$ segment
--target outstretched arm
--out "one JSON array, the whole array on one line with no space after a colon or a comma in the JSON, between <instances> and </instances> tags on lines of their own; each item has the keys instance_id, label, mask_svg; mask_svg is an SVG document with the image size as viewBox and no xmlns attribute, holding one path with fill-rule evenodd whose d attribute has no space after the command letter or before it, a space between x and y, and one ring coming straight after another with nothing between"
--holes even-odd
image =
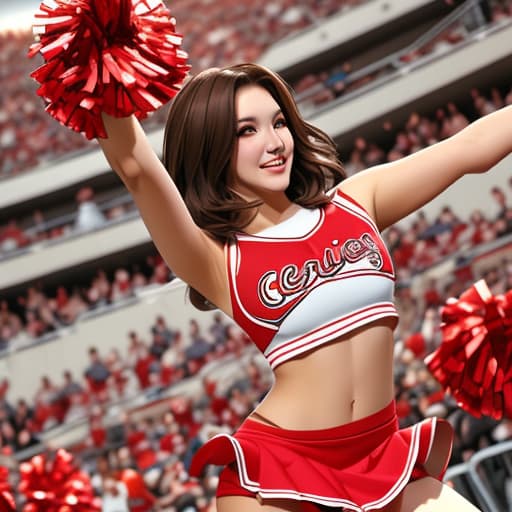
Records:
<instances>
[{"instance_id":1,"label":"outstretched arm","mask_svg":"<svg viewBox=\"0 0 512 512\"><path fill-rule=\"evenodd\" d=\"M115 118L104 114L103 117L108 137L103 139L97 139L110 165L120 177L136 202L141 215L160 253L174 273L183 280L198 290L212 302L222 309L226 284L223 249L221 245L210 238L195 224L175 185L151 146L141 126L135 117Z\"/></svg>"},{"instance_id":2,"label":"outstretched arm","mask_svg":"<svg viewBox=\"0 0 512 512\"><path fill-rule=\"evenodd\" d=\"M508 106L477 120L455 135L447 139L394 162L377 166L358 173L340 185L344 190L360 200L376 220L378 227L382 230L420 208L465 174L486 172L512 151L512 106Z\"/></svg>"}]
</instances>

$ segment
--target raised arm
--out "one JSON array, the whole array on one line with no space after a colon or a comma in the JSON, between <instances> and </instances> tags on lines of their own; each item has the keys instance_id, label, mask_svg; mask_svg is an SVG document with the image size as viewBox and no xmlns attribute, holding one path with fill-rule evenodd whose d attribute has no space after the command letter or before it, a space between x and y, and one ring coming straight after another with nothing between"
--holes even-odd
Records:
<instances>
[{"instance_id":1,"label":"raised arm","mask_svg":"<svg viewBox=\"0 0 512 512\"><path fill-rule=\"evenodd\" d=\"M355 175L340 185L344 190L362 202L375 219L380 229L384 229L418 209L441 193L450 185L465 174L486 172L512 151L512 106L508 106L477 120L455 135L447 139L394 162L373 167Z\"/></svg>"},{"instance_id":2,"label":"raised arm","mask_svg":"<svg viewBox=\"0 0 512 512\"><path fill-rule=\"evenodd\" d=\"M65 2L45 2L35 14L34 27L38 35L37 41L31 46L29 56L40 54L46 62L30 75L41 84L37 93L45 98L48 113L63 124L89 138L97 138L111 166L117 173L133 196L143 219L161 255L175 273L222 309L226 310L227 285L223 248L195 224L173 182L150 145L135 115L154 111L176 95L188 72L187 54L181 50L181 36L175 32L175 20L162 1L148 2L89 0L69 0Z\"/></svg>"},{"instance_id":3,"label":"raised arm","mask_svg":"<svg viewBox=\"0 0 512 512\"><path fill-rule=\"evenodd\" d=\"M216 242L204 233L194 222L175 185L151 146L141 126L135 117L115 118L104 114L103 117L108 137L97 139L111 167L119 176L133 197L144 221L161 255L176 275L199 291L220 308L225 309L227 283L225 273L223 248L220 243Z\"/></svg>"}]
</instances>

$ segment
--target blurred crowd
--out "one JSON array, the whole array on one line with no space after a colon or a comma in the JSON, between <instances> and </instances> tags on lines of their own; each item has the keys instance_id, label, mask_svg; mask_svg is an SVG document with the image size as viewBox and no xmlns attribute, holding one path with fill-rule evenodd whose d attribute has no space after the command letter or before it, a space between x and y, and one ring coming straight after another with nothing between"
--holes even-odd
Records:
<instances>
[{"instance_id":1,"label":"blurred crowd","mask_svg":"<svg viewBox=\"0 0 512 512\"><path fill-rule=\"evenodd\" d=\"M491 0L479 2L478 16L471 12L453 23L427 42L417 45L412 50L408 48L398 52L392 60L389 56L383 60L381 66L376 66L374 62L368 68L362 67L356 68L350 60L343 61L335 64L329 68L316 72L308 73L292 84L301 112L306 116L320 106L363 87L391 74L396 72L399 67L410 64L424 57L438 55L450 50L456 45L465 41L472 36L472 32L483 26L512 21L512 0ZM508 95L508 102L512 101L512 89Z\"/></svg>"},{"instance_id":2,"label":"blurred crowd","mask_svg":"<svg viewBox=\"0 0 512 512\"><path fill-rule=\"evenodd\" d=\"M188 333L182 333L160 315L146 336L133 331L127 332L126 351L112 350L104 355L100 347L91 346L81 375L74 375L67 369L58 383L55 375L44 375L32 400L21 399L13 405L8 399L9 381L0 382L0 454L21 454L40 443L41 435L59 425L86 419L89 426L89 436L75 451L79 461L92 477L96 491L108 503L123 500L126 511L145 510L213 512L217 470L211 468L201 482L189 481L187 471L193 452L214 433L233 431L264 396L272 381L271 373L254 353L254 348L242 331L217 312L211 325L203 333L195 319L190 320ZM400 318L395 334L395 393L400 424L406 426L432 415L447 418L455 428L456 436L451 464L464 461L481 448L512 438L512 423L508 420L498 421L485 417L478 420L462 410L429 373L423 361L441 342L440 308L449 297L456 297L480 277L485 279L492 293L499 294L512 288L512 258L501 260L478 275L466 268L440 280L430 277L419 290L411 286L412 272L421 272L461 250L478 246L482 248L497 238L510 233L512 183L508 191L496 186L490 190L487 203L496 214L485 218L481 212L463 220L457 218L449 206L443 208L433 222L427 222L421 211L412 220L408 229L392 226L385 234L397 272L396 303ZM151 282L165 284L173 276L161 258L150 256L143 271L116 271L112 282L99 270L90 286L70 294L60 287L56 296L49 298L36 286L29 288L25 296L17 298L30 322L25 326L3 300L0 312L1 330L17 328L35 337L41 334L33 326L42 324L51 330L70 323L89 308L106 306L134 294L134 290ZM148 391L146 404L134 410L124 409L117 423L107 425L105 419L111 405ZM195 382L200 384L200 393L163 398L173 386ZM223 379L209 375L211 366L221 365ZM238 372L229 369L234 356Z\"/></svg>"},{"instance_id":3,"label":"blurred crowd","mask_svg":"<svg viewBox=\"0 0 512 512\"><path fill-rule=\"evenodd\" d=\"M189 54L193 69L197 72L208 67L244 61L254 61L273 43L317 22L321 19L365 2L367 0L319 1L309 0L298 5L292 0L283 0L262 4L258 2L246 2L242 5L232 1L214 2L203 0L183 0L172 3L172 11L178 20L178 32L185 34L184 47ZM31 71L42 63L24 57L33 39L30 31L0 33L0 80L5 92L0 99L0 178L16 174L55 160L72 152L97 145L95 141L87 141L84 137L61 126L50 118L44 110L44 103L35 93L37 84L29 76ZM301 109L305 115L311 110L396 70L394 66L386 66L361 77L348 60L318 73L307 74L293 85ZM428 43L400 56L400 61L407 63L429 54L444 51L449 46L464 40L469 33L463 22L458 22ZM485 19L486 23L496 23L510 18L512 11L512 0L493 0L481 3L487 5ZM162 126L167 116L168 106L161 109L144 121L147 130ZM208 33L202 29L206 24L209 28Z\"/></svg>"},{"instance_id":4,"label":"blurred crowd","mask_svg":"<svg viewBox=\"0 0 512 512\"><path fill-rule=\"evenodd\" d=\"M26 452L41 442L41 435L59 425L70 425L77 420L88 421L89 436L74 449L83 468L90 473L96 492L108 502L111 494L124 496L125 506L115 511L152 510L183 510L184 503L197 500L205 506L209 505L215 489L214 476L207 487L184 479L193 451L212 434L224 430L236 428L247 414L255 401L259 400L270 385L270 373L263 374L259 366L250 360L242 367L240 362L248 349L249 339L242 331L217 312L203 333L195 319L190 319L188 332L184 333L172 327L162 315L157 316L146 337L132 330L128 332L125 353L114 349L103 355L99 347L91 346L88 351L88 358L81 375L74 375L68 370L64 371L60 382L53 376L43 375L32 400L19 399L14 405L8 399L9 381L5 379L0 383L0 456ZM204 376L202 369L223 360L234 358L237 366L235 373L240 376L221 389L218 382ZM108 412L116 403L139 397L146 391L151 398L141 407L122 410L115 424L107 425ZM183 395L163 399L165 393L172 385L200 379L200 398L189 398ZM111 486L122 487L127 484L128 489L114 491Z\"/></svg>"},{"instance_id":5,"label":"blurred crowd","mask_svg":"<svg viewBox=\"0 0 512 512\"><path fill-rule=\"evenodd\" d=\"M81 445L71 447L80 465L90 474L96 494L103 499L104 511L139 512L159 510L170 512L215 512L214 499L218 470L211 467L200 482L190 481L187 473L192 455L212 434L234 431L269 389L273 376L243 332L218 312L204 332L193 317L186 332L181 332L160 314L147 334L127 330L125 350L102 351L101 346L90 346L81 373L65 370L62 375L44 374L33 397L10 403L8 378L0 382L0 455L23 457L44 440L44 434L63 424L87 421L89 434ZM512 425L509 420L475 419L457 406L429 373L422 359L440 344L440 307L450 297L456 297L477 279L484 277L493 294L512 289L512 259L504 259L478 276L466 270L440 282L432 277L420 291L411 287L411 278L439 262L512 233L512 179L507 188L493 187L486 198L493 214L475 208L469 218L459 219L447 204L431 222L420 211L407 228L397 224L384 233L397 271L396 303L401 317L396 332L395 393L400 424L406 426L433 415L449 419L456 433L452 464L467 460L476 450L512 438ZM196 70L232 61L255 60L271 43L342 9L349 9L363 0L290 1L255 2L177 0L171 5ZM41 280L14 298L0 301L0 351L14 349L74 323L82 315L132 298L144 287L169 283L175 276L159 256L153 254L115 269L100 269L83 284L61 285L50 290ZM34 63L18 57L27 49L32 37L25 33L0 34L0 75L5 92L0 99L0 176L10 176L91 144L51 120L35 95L35 86L27 77ZM412 111L404 127L384 126L393 141L385 147L358 137L345 159L348 176L368 167L401 158L458 132L471 121L512 102L512 91L495 88L488 91L470 90L470 101L460 106L450 102L428 117ZM72 217L52 227L41 210L19 223L15 218L0 226L0 256L35 243L96 229L131 212L133 206L123 204L101 209L90 186L77 191ZM318 97L305 95L317 106L368 82L350 82L351 64L345 63L318 76L307 76L294 86L299 95L321 85ZM463 40L467 29L457 24L428 46L402 58L408 62ZM512 1L489 1L488 23L512 16ZM109 410L132 397L144 396L143 406L120 408L116 421L107 421ZM197 390L170 397L168 392L178 385ZM148 125L162 123L165 111L149 118Z\"/></svg>"},{"instance_id":6,"label":"blurred crowd","mask_svg":"<svg viewBox=\"0 0 512 512\"><path fill-rule=\"evenodd\" d=\"M13 350L63 327L71 325L85 313L113 305L136 296L137 292L149 286L166 284L175 277L157 252L140 261L132 261L125 266L106 271L100 268L84 285L72 284L62 284L49 291L43 279L28 287L24 293L8 300L0 300L0 350ZM423 211L418 212L408 226L393 225L383 234L393 259L399 283L408 283L413 275L461 252L492 241L512 233L512 205L507 196L512 195L512 178L509 182L510 188L507 192L496 185L489 192L488 210L495 210L494 216L476 208L468 219L461 219L456 216L450 206L445 206L432 221L428 221Z\"/></svg>"},{"instance_id":7,"label":"blurred crowd","mask_svg":"<svg viewBox=\"0 0 512 512\"><path fill-rule=\"evenodd\" d=\"M428 115L421 115L415 111L411 112L405 124L399 127L393 127L390 122L384 122L383 129L390 134L391 142L385 147L358 137L348 155L345 164L346 174L351 175L363 169L386 162L394 161L440 141L457 133L471 122L504 106L512 104L512 86L509 85L503 90L497 86L484 91L474 88L470 90L468 95L460 98L460 102L449 102L445 105L440 105L435 111Z\"/></svg>"},{"instance_id":8,"label":"blurred crowd","mask_svg":"<svg viewBox=\"0 0 512 512\"><path fill-rule=\"evenodd\" d=\"M216 314L209 328L203 334L196 319L190 318L188 332L184 333L170 325L162 314L156 317L148 333L142 335L132 329L126 333L126 349L123 354L116 348L103 355L100 347L92 346L88 349L81 375L74 376L70 370L63 370L61 382L57 384L55 375L43 375L31 401L20 399L13 407L7 399L10 382L5 378L0 387L0 447L3 454L16 452L30 446L37 435L63 423L69 424L78 419L91 418L91 444L97 447L104 447L107 433L99 426L105 415L105 408L110 404L138 396L142 392L149 389L157 390L166 388L198 374L203 366L226 355L240 355L248 341L242 331L230 323L226 323L222 315ZM30 433L32 442L26 443L25 433Z\"/></svg>"},{"instance_id":9,"label":"blurred crowd","mask_svg":"<svg viewBox=\"0 0 512 512\"><path fill-rule=\"evenodd\" d=\"M383 144L368 141L362 136L356 138L351 149L346 152L344 166L349 176L363 169L379 164L396 160L453 135L478 118L512 103L512 88L501 90L498 86L486 90L472 89L466 98L440 106L430 115L422 115L412 111L404 126L394 127L388 122L384 123L384 130L390 137L391 143ZM59 205L59 211L57 215L38 209L29 216L20 219L12 218L0 227L0 258L18 254L21 249L67 236L71 236L127 219L135 209L134 203L124 190L111 191L109 201L103 201L101 208L92 188L88 186L79 189L73 202L68 205L66 214L62 213L63 205ZM459 225L451 240L447 240L447 234L438 233L437 240L445 252L451 252L466 245L466 237L471 236L473 245L504 234L510 229L511 212L503 213L509 217L495 224L476 208L473 215L462 223L470 228L463 233L463 226ZM436 230L443 230L439 225L431 226L429 232L424 220L419 222L421 229L427 230L426 234L435 238ZM421 258L429 259L428 251L422 250L428 240L416 237L412 242L420 240L417 251L422 252ZM429 264L420 262L419 269ZM451 214L448 209L443 216L447 217ZM431 244L430 250L436 251L436 247ZM415 265L418 258L409 262ZM414 233L408 233L408 237L414 237ZM471 230L477 232L470 235Z\"/></svg>"},{"instance_id":10,"label":"blurred crowd","mask_svg":"<svg viewBox=\"0 0 512 512\"><path fill-rule=\"evenodd\" d=\"M160 314L146 335L129 330L124 353L116 349L103 354L100 347L91 346L81 376L64 370L60 384L54 376L42 375L39 388L31 401L21 399L14 405L7 400L9 382L4 380L0 387L0 454L21 453L40 442L40 435L58 425L86 419L90 434L82 443L71 448L82 468L89 473L97 493L108 503L112 496L121 497L126 507L118 510L213 512L218 469L211 467L200 482L189 480L187 471L193 454L212 435L235 430L268 390L272 382L272 374L243 332L218 312L203 332L195 319L190 319L188 333L180 332ZM485 417L478 420L462 410L449 395L445 394L425 366L423 358L438 346L441 340L439 309L448 297L457 296L478 277L484 277L493 293L500 293L512 286L512 259L505 259L481 276L453 276L441 286L434 278L420 292L415 294L407 284L398 284L396 301L401 317L396 333L395 363L395 394L400 425L407 426L429 416L445 417L455 428L455 442L451 465L464 461L480 449L512 438L511 420L498 421ZM117 421L107 422L108 413L118 401L148 392L145 403L132 407L118 408ZM196 389L194 393L165 394L172 386L188 384Z\"/></svg>"},{"instance_id":11,"label":"blurred crowd","mask_svg":"<svg viewBox=\"0 0 512 512\"><path fill-rule=\"evenodd\" d=\"M119 267L109 271L98 268L88 283L81 285L76 283L67 285L62 284L54 287L52 293L46 290L42 280L28 287L25 293L10 300L4 299L0 300L0 350L15 349L64 327L71 325L85 313L110 306L134 297L138 291L149 286L157 286L169 283L175 276L157 252L146 256L143 260L131 262L128 267Z\"/></svg>"},{"instance_id":12,"label":"blurred crowd","mask_svg":"<svg viewBox=\"0 0 512 512\"><path fill-rule=\"evenodd\" d=\"M241 61L255 61L265 49L278 40L310 25L325 17L363 3L368 0L309 0L298 3L292 0L275 0L271 2L225 0L214 2L207 0L178 0L169 3L171 11L178 21L177 30L185 35L183 47L189 54L195 73L207 67ZM32 33L27 30L0 33L0 81L2 88L0 99L0 179L55 161L65 155L87 148L95 147L96 143L58 124L45 112L43 100L36 95L37 84L29 75L44 61L38 56L31 60L25 56L33 39ZM144 122L148 130L155 126L161 126L167 114L164 107Z\"/></svg>"},{"instance_id":13,"label":"blurred crowd","mask_svg":"<svg viewBox=\"0 0 512 512\"><path fill-rule=\"evenodd\" d=\"M489 210L493 209L497 213L486 213L476 208L468 219L461 219L456 216L450 206L443 207L438 216L432 221L428 221L422 211L418 212L409 227L403 228L398 225L391 226L384 235L388 247L393 257L400 281L408 281L412 275L428 268L449 257L461 252L492 241L512 233L512 205L502 187L494 186L490 191ZM512 179L510 179L508 195L512 194Z\"/></svg>"},{"instance_id":14,"label":"blurred crowd","mask_svg":"<svg viewBox=\"0 0 512 512\"><path fill-rule=\"evenodd\" d=\"M8 347L11 340L24 342L74 322L79 315L92 309L111 304L125 298L132 297L137 290L150 284L166 283L174 277L161 259L156 256L145 262L132 264L127 268L118 268L108 276L100 269L86 286L62 286L47 293L43 282L31 287L22 296L0 303L0 350ZM414 274L462 251L510 234L512 230L512 206L506 196L512 192L512 179L508 191L495 186L488 193L485 212L477 206L468 218L461 219L456 216L449 205L445 206L433 220L428 220L421 210L409 226L395 225L386 230L385 238L394 260L400 281L406 281ZM353 147L347 154L345 168L349 176L367 167L399 159L456 133L475 119L499 108L512 100L512 93L505 97L497 87L484 93L476 89L470 90L469 101L460 108L453 102L437 109L430 117L412 112L404 126L395 128L386 123L385 130L392 135L388 146L381 146L362 137L356 138ZM91 187L84 187L78 190L73 208L76 212L58 227L49 228L47 223L38 228L33 218L44 218L44 213L39 212L24 224L28 227L22 229L13 218L5 225L0 227L0 251L6 255L34 243L100 228L128 217L135 207L132 201L115 206L105 211L100 210Z\"/></svg>"},{"instance_id":15,"label":"blurred crowd","mask_svg":"<svg viewBox=\"0 0 512 512\"><path fill-rule=\"evenodd\" d=\"M36 209L29 215L22 215L9 219L6 224L0 225L0 259L15 257L36 244L39 248L43 245L49 244L58 239L62 239L80 235L86 232L96 230L130 218L130 214L136 211L135 205L130 195L126 193L125 189L112 189L103 194L105 197L98 199L93 188L89 186L84 186L79 188L73 199L65 200L60 200L53 211L49 209Z\"/></svg>"}]
</instances>

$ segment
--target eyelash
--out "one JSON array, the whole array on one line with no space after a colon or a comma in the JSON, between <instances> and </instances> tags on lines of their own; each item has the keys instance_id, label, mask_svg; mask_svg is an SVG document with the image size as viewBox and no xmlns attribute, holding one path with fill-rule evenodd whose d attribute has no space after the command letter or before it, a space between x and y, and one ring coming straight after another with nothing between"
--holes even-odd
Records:
<instances>
[{"instance_id":1,"label":"eyelash","mask_svg":"<svg viewBox=\"0 0 512 512\"><path fill-rule=\"evenodd\" d=\"M242 136L246 134L250 130L254 130L256 129L252 126L248 125L243 127L237 132L237 136ZM278 126L278 128L286 127L287 125L286 120L283 118L278 118L274 124L274 127L277 127L278 124L281 124L281 126Z\"/></svg>"}]
</instances>

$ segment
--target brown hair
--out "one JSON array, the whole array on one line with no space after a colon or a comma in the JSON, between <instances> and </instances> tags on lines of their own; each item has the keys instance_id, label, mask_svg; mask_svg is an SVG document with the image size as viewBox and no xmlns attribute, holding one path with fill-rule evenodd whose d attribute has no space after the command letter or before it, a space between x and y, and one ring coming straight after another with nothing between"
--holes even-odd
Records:
<instances>
[{"instance_id":1,"label":"brown hair","mask_svg":"<svg viewBox=\"0 0 512 512\"><path fill-rule=\"evenodd\" d=\"M228 185L229 172L236 145L236 129L235 95L239 88L246 85L259 85L269 92L280 107L294 140L293 166L289 186L286 193L290 200L306 208L313 208L327 204L330 199L325 193L345 177L334 142L327 134L303 119L295 103L291 89L283 79L270 70L257 64L248 63L221 68L214 68L201 72L189 81L175 98L171 106L164 134L163 163L176 184L196 224L222 243L230 240L250 223L260 202L248 202L235 193Z\"/></svg>"}]
</instances>

